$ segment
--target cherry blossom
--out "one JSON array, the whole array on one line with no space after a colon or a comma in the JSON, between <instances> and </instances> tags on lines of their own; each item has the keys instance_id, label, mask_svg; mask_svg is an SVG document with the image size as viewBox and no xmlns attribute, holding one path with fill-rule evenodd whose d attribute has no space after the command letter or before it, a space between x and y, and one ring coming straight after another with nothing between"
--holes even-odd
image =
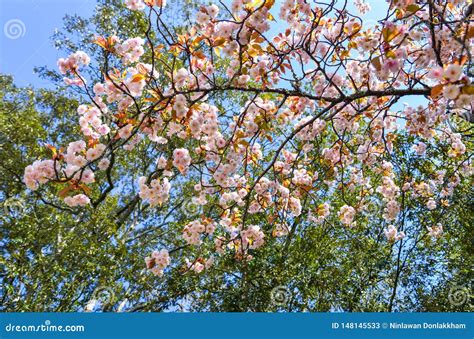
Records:
<instances>
[{"instance_id":1,"label":"cherry blossom","mask_svg":"<svg viewBox=\"0 0 474 339\"><path fill-rule=\"evenodd\" d=\"M389 242L395 242L404 238L405 237L405 233L402 231L398 231L395 226L391 225L389 225L384 231L386 237Z\"/></svg>"},{"instance_id":2,"label":"cherry blossom","mask_svg":"<svg viewBox=\"0 0 474 339\"><path fill-rule=\"evenodd\" d=\"M339 211L339 217L342 223L347 226L352 226L353 224L353 220L355 216L356 212L354 208L351 206L345 205L341 207Z\"/></svg>"},{"instance_id":3,"label":"cherry blossom","mask_svg":"<svg viewBox=\"0 0 474 339\"><path fill-rule=\"evenodd\" d=\"M164 180L156 179L152 179L148 186L146 177L140 177L139 182L139 186L140 190L139 195L141 199L149 201L150 205L153 206L162 204L168 200L171 187L171 185L167 178L162 179Z\"/></svg>"},{"instance_id":4,"label":"cherry blossom","mask_svg":"<svg viewBox=\"0 0 474 339\"><path fill-rule=\"evenodd\" d=\"M70 141L66 149L50 145L51 159L37 160L25 168L24 181L29 189L36 190L50 182L63 186L59 198L70 207L96 205L102 200L92 188L100 187L106 196L114 185L104 179L123 152L146 149L150 161L142 176L133 180L138 189L138 198L183 224L169 231L178 233L180 243L169 243L170 248L182 246L190 251L216 251L219 256L231 253L236 260L249 260L268 243L301 234L290 229L296 220L312 228L333 225L347 232L361 232L367 220L379 218L377 226L391 244L405 237L403 221L410 204L417 205L429 217L449 206L457 187L474 173L465 133L474 98L470 68L474 34L460 1L449 0L443 9L427 1L395 0L387 2L388 10L375 26L367 25L363 17L371 8L362 0L353 1L357 11L335 1L317 2L286 0L280 2L235 0L228 6L221 3L202 6L196 10L190 30L180 33L165 26L160 19L166 9L164 0L124 0L125 6L148 19L149 31L124 39L114 35L96 38L95 42L103 51L108 63L99 66L104 76L99 79L88 78L79 73L92 62L85 52L79 51L58 60L58 67L67 84L80 86L84 100L77 108L77 122L82 134L81 140ZM185 218L177 213L181 195L192 190L192 201L209 213ZM147 267L159 276L170 263L168 252L161 250L146 259ZM187 259L185 268L200 274L212 266L208 254ZM438 237L443 229L433 225L428 231L432 237ZM373 206L378 212L371 216Z\"/></svg>"},{"instance_id":5,"label":"cherry blossom","mask_svg":"<svg viewBox=\"0 0 474 339\"><path fill-rule=\"evenodd\" d=\"M430 236L436 239L441 237L443 233L443 226L439 223L431 227L427 227L428 231Z\"/></svg>"},{"instance_id":6,"label":"cherry blossom","mask_svg":"<svg viewBox=\"0 0 474 339\"><path fill-rule=\"evenodd\" d=\"M145 260L146 267L155 275L160 276L162 276L165 268L170 265L171 261L168 251L166 249L162 249L159 251L153 251L150 257L146 257Z\"/></svg>"}]
</instances>

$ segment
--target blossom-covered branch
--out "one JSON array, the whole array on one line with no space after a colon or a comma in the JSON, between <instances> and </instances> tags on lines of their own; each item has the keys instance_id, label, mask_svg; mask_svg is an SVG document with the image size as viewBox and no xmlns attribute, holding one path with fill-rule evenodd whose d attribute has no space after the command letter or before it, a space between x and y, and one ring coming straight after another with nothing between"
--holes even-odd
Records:
<instances>
[{"instance_id":1,"label":"blossom-covered branch","mask_svg":"<svg viewBox=\"0 0 474 339\"><path fill-rule=\"evenodd\" d=\"M362 1L355 1L355 7L333 1L320 2L286 0L277 6L273 0L235 0L228 6L224 4L204 6L196 13L194 26L184 33L164 24L161 17L166 10L165 0L125 0L126 7L145 13L149 26L142 36L123 40L116 36L98 37L95 42L105 51L106 63L101 67L105 81L83 78L80 70L91 62L81 50L57 62L66 84L81 87L89 101L78 107L79 123L84 139L71 142L65 150L51 146L53 159L40 160L26 168L24 181L34 191L51 180L64 186L59 194L68 206L98 205L112 189L110 171L119 148L132 152L140 143L151 142L158 146L149 156L156 158L156 166L136 179L140 198L152 207L172 204L171 197L188 183L195 191L193 202L207 210L178 229L185 246L212 246L217 254L232 253L237 260L246 261L272 237L291 237L300 223L292 223L299 217L303 223L320 224L336 218L341 226L358 231L358 221L368 217L373 204L382 208L387 243L402 241L405 236L401 195L419 200L428 212L448 207L454 191L462 179L472 174L472 159L456 126L467 123L462 119L471 116L474 94L472 79L472 42L474 31L471 13L466 14L467 2L458 0L434 1L393 0L389 3L387 14L374 25L366 25L365 18L370 7ZM405 170L395 155L401 152L416 159L430 152L441 156L433 161L429 174ZM160 276L171 261L167 250L160 250L146 259L147 267ZM199 256L186 262L185 267L198 273L211 267L214 259ZM91 190L97 171L108 171L108 188L95 197ZM439 238L444 230L437 224L426 228L432 237Z\"/></svg>"}]
</instances>

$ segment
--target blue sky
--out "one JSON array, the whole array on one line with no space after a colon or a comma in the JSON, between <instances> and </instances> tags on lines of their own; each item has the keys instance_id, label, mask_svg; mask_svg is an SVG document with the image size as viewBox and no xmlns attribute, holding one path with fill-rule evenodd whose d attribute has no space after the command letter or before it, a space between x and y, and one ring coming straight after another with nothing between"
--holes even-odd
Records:
<instances>
[{"instance_id":1,"label":"blue sky","mask_svg":"<svg viewBox=\"0 0 474 339\"><path fill-rule=\"evenodd\" d=\"M55 68L56 60L65 56L53 47L51 37L55 29L61 29L63 25L62 18L67 14L77 14L81 16L90 16L93 12L97 0L0 0L0 20L2 31L0 39L0 73L13 74L16 85L23 86L31 84L37 87L50 87L50 82L40 79L33 71L34 67L47 65ZM369 0L373 10L366 16L369 20L382 15L386 9L386 2L382 0ZM274 7L278 6L279 0Z\"/></svg>"},{"instance_id":2,"label":"blue sky","mask_svg":"<svg viewBox=\"0 0 474 339\"><path fill-rule=\"evenodd\" d=\"M0 72L14 75L15 83L20 86L31 84L37 87L44 87L50 85L47 81L40 79L33 71L34 67L43 65L54 66L58 58L63 56L54 48L50 38L55 29L61 29L63 25L62 20L65 14L78 14L82 16L88 16L92 14L95 6L96 0L0 0L0 21L2 30L0 40Z\"/></svg>"}]
</instances>

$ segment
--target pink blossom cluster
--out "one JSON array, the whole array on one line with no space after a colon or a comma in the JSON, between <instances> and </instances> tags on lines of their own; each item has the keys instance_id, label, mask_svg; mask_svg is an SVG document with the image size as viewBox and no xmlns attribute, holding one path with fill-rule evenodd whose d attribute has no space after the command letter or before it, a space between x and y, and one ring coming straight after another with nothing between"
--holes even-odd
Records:
<instances>
[{"instance_id":1,"label":"pink blossom cluster","mask_svg":"<svg viewBox=\"0 0 474 339\"><path fill-rule=\"evenodd\" d=\"M421 156L425 154L427 147L426 143L420 142L419 143L412 146L412 148L417 154L417 155Z\"/></svg>"},{"instance_id":2,"label":"pink blossom cluster","mask_svg":"<svg viewBox=\"0 0 474 339\"><path fill-rule=\"evenodd\" d=\"M344 225L349 226L351 227L355 225L354 220L356 212L356 211L353 206L343 205L340 209L338 215L341 221Z\"/></svg>"},{"instance_id":3,"label":"pink blossom cluster","mask_svg":"<svg viewBox=\"0 0 474 339\"><path fill-rule=\"evenodd\" d=\"M90 203L90 199L84 194L79 194L72 196L68 196L64 198L64 203L71 207L80 206L85 206L89 204Z\"/></svg>"},{"instance_id":4,"label":"pink blossom cluster","mask_svg":"<svg viewBox=\"0 0 474 339\"><path fill-rule=\"evenodd\" d=\"M81 167L87 164L87 160L85 156L84 155L85 152L87 157L86 148L86 144L83 140L79 140L77 141L70 142L64 155L64 159L67 164L70 164L79 167Z\"/></svg>"},{"instance_id":5,"label":"pink blossom cluster","mask_svg":"<svg viewBox=\"0 0 474 339\"><path fill-rule=\"evenodd\" d=\"M354 0L354 4L357 8L359 12L363 15L364 15L370 11L371 10L371 6L366 2L363 0Z\"/></svg>"},{"instance_id":6,"label":"pink blossom cluster","mask_svg":"<svg viewBox=\"0 0 474 339\"><path fill-rule=\"evenodd\" d=\"M165 268L170 265L171 261L171 259L169 255L169 253L166 249L162 249L159 251L153 251L150 257L146 257L145 260L146 266L153 274L158 276L162 276Z\"/></svg>"},{"instance_id":7,"label":"pink blossom cluster","mask_svg":"<svg viewBox=\"0 0 474 339\"><path fill-rule=\"evenodd\" d=\"M97 107L85 105L80 105L77 110L80 117L79 120L79 124L81 128L82 133L87 136L97 139L108 134L110 132L110 128L107 124L103 122L102 116L102 112Z\"/></svg>"},{"instance_id":8,"label":"pink blossom cluster","mask_svg":"<svg viewBox=\"0 0 474 339\"><path fill-rule=\"evenodd\" d=\"M386 237L389 242L395 242L404 238L405 237L405 233L402 231L398 231L396 227L392 225L389 225L384 231L384 233Z\"/></svg>"},{"instance_id":9,"label":"pink blossom cluster","mask_svg":"<svg viewBox=\"0 0 474 339\"><path fill-rule=\"evenodd\" d=\"M61 58L57 61L57 64L61 73L62 74L66 74L69 72L73 72L73 73L78 71L79 67L89 65L90 61L90 57L84 52L82 51L78 51L74 53L73 53L66 58L67 59Z\"/></svg>"},{"instance_id":10,"label":"pink blossom cluster","mask_svg":"<svg viewBox=\"0 0 474 339\"><path fill-rule=\"evenodd\" d=\"M210 21L215 19L217 16L219 12L219 8L214 4L212 4L212 5L204 7L205 6L201 7L200 11L196 14L196 21L199 25L206 26Z\"/></svg>"},{"instance_id":11,"label":"pink blossom cluster","mask_svg":"<svg viewBox=\"0 0 474 339\"><path fill-rule=\"evenodd\" d=\"M326 126L326 122L325 121L320 119L316 119L312 124L308 125L305 126L299 133L298 131L297 137L302 140L309 141L314 140L316 137L318 135L323 131ZM300 122L295 125L295 129L298 129L299 127L304 125L308 123L313 118L309 116L300 120ZM303 100L299 100L300 103ZM304 109L304 107L301 108Z\"/></svg>"},{"instance_id":12,"label":"pink blossom cluster","mask_svg":"<svg viewBox=\"0 0 474 339\"><path fill-rule=\"evenodd\" d=\"M235 191L227 192L223 193L219 200L219 205L225 208L226 206L227 208L230 203L234 202L239 206L243 206L245 202L243 200L247 194L247 190L245 188L241 188L237 191Z\"/></svg>"},{"instance_id":13,"label":"pink blossom cluster","mask_svg":"<svg viewBox=\"0 0 474 339\"><path fill-rule=\"evenodd\" d=\"M39 185L47 183L49 181L54 180L60 177L64 177L72 179L78 183L89 184L95 182L95 175L91 168L84 168L90 158L93 153L103 151L106 147L103 145L97 145L97 151L90 152L91 148L85 152L86 148L85 142L81 140L72 142L68 145L66 153L61 153L56 156L56 160L47 160L37 161L25 168L24 181L28 188L34 190L38 189ZM84 201L84 199L78 199L78 201Z\"/></svg>"},{"instance_id":14,"label":"pink blossom cluster","mask_svg":"<svg viewBox=\"0 0 474 339\"><path fill-rule=\"evenodd\" d=\"M198 245L202 243L201 238L201 234L207 234L209 235L214 233L216 226L214 222L202 222L198 220L194 220L186 225L183 230L183 238L188 244L193 245Z\"/></svg>"},{"instance_id":15,"label":"pink blossom cluster","mask_svg":"<svg viewBox=\"0 0 474 339\"><path fill-rule=\"evenodd\" d=\"M248 211L251 214L261 213L264 209L264 206L268 207L274 205L279 208L290 213L294 216L300 216L302 209L300 197L290 195L290 190L277 181L271 181L267 178L263 177L256 183L254 188L255 192L254 199L250 205ZM239 189L237 197L234 199L238 204L242 205L240 200L247 195L247 191L243 189ZM276 196L280 197L275 204L274 198Z\"/></svg>"},{"instance_id":16,"label":"pink blossom cluster","mask_svg":"<svg viewBox=\"0 0 474 339\"><path fill-rule=\"evenodd\" d=\"M145 9L146 5L151 6L165 7L166 5L166 1L168 0L125 0L125 5L131 10L141 10Z\"/></svg>"},{"instance_id":17,"label":"pink blossom cluster","mask_svg":"<svg viewBox=\"0 0 474 339\"><path fill-rule=\"evenodd\" d=\"M123 42L124 43L119 43L115 45L115 51L121 58L123 64L125 65L137 62L144 53L144 47L143 49L144 40L139 37L128 39Z\"/></svg>"},{"instance_id":18,"label":"pink blossom cluster","mask_svg":"<svg viewBox=\"0 0 474 339\"><path fill-rule=\"evenodd\" d=\"M383 197L383 199L387 204L383 216L386 221L390 221L395 220L399 211L399 205L396 199L399 195L400 189L393 180L395 176L393 170L393 166L390 162L384 161L382 164L381 169L383 172L384 176L382 177L382 181L381 185L377 187L376 192L380 193Z\"/></svg>"},{"instance_id":19,"label":"pink blossom cluster","mask_svg":"<svg viewBox=\"0 0 474 339\"><path fill-rule=\"evenodd\" d=\"M245 229L240 232L240 233L242 240L242 245L243 249L256 249L264 245L264 234L261 230L259 226L255 225L250 225Z\"/></svg>"},{"instance_id":20,"label":"pink blossom cluster","mask_svg":"<svg viewBox=\"0 0 474 339\"><path fill-rule=\"evenodd\" d=\"M62 75L63 74L70 74L74 76L74 78L68 78L66 77L62 80L68 85L75 85L82 86L84 80L78 77L80 67L89 65L90 61L90 57L86 53L82 51L78 51L74 53L72 53L67 59L61 58L58 60L57 64Z\"/></svg>"},{"instance_id":21,"label":"pink blossom cluster","mask_svg":"<svg viewBox=\"0 0 474 339\"><path fill-rule=\"evenodd\" d=\"M148 186L146 177L143 176L139 178L139 195L141 199L146 200L153 206L160 205L166 202L169 198L169 194L171 187L170 181L166 177L161 180L159 178L151 180Z\"/></svg>"},{"instance_id":22,"label":"pink blossom cluster","mask_svg":"<svg viewBox=\"0 0 474 339\"><path fill-rule=\"evenodd\" d=\"M203 141L205 150L216 150L225 146L226 141L219 132L218 117L218 111L217 107L203 103L200 106L199 110L194 110L189 121L189 128L193 136L198 139L199 138Z\"/></svg>"},{"instance_id":23,"label":"pink blossom cluster","mask_svg":"<svg viewBox=\"0 0 474 339\"><path fill-rule=\"evenodd\" d=\"M463 93L463 88L467 83L470 84L470 80L462 74L462 67L458 64L452 63L443 68L439 67L434 67L428 74L428 78L432 79L437 85L442 87L442 94L444 99L453 101L457 108L461 108L470 107L474 102L474 95L466 93Z\"/></svg>"},{"instance_id":24,"label":"pink blossom cluster","mask_svg":"<svg viewBox=\"0 0 474 339\"><path fill-rule=\"evenodd\" d=\"M180 94L179 94L175 97L175 101L173 107L173 108L176 113L176 116L180 119L184 118L189 108L187 107L186 98L184 95Z\"/></svg>"},{"instance_id":25,"label":"pink blossom cluster","mask_svg":"<svg viewBox=\"0 0 474 339\"><path fill-rule=\"evenodd\" d=\"M214 262L214 258L212 257L207 258L209 259L205 259L200 257L196 261L192 261L187 258L185 260L185 264L187 268L187 270L191 270L196 273L198 274L205 270L205 269L209 269L213 264Z\"/></svg>"},{"instance_id":26,"label":"pink blossom cluster","mask_svg":"<svg viewBox=\"0 0 474 339\"><path fill-rule=\"evenodd\" d=\"M289 232L289 228L286 224L282 223L278 223L280 224L277 224L272 232L272 235L275 237L281 237L287 235Z\"/></svg>"},{"instance_id":27,"label":"pink blossom cluster","mask_svg":"<svg viewBox=\"0 0 474 339\"><path fill-rule=\"evenodd\" d=\"M102 144L98 144L93 147L89 148L86 153L86 159L90 161L96 160L97 159L102 156L106 149L106 145Z\"/></svg>"},{"instance_id":28,"label":"pink blossom cluster","mask_svg":"<svg viewBox=\"0 0 474 339\"><path fill-rule=\"evenodd\" d=\"M310 212L309 217L308 215L308 220L317 224L321 224L330 214L330 211L331 207L329 203L326 202L319 205L316 210L316 213Z\"/></svg>"},{"instance_id":29,"label":"pink blossom cluster","mask_svg":"<svg viewBox=\"0 0 474 339\"><path fill-rule=\"evenodd\" d=\"M93 90L96 95L93 99L94 105L100 107L101 112L105 114L108 112L106 103L112 104L116 102L118 107L119 111L123 111L133 104L133 100L131 97L137 97L141 95L146 84L145 78L149 74L157 75L150 64L139 63L133 67L128 67L126 72L116 79L113 79L114 75L106 79L105 83L97 83L93 86Z\"/></svg>"},{"instance_id":30,"label":"pink blossom cluster","mask_svg":"<svg viewBox=\"0 0 474 339\"><path fill-rule=\"evenodd\" d=\"M24 174L24 181L28 188L32 190L37 190L40 184L44 184L55 177L55 173L59 170L58 164L55 171L55 160L36 160L33 164L26 167Z\"/></svg>"},{"instance_id":31,"label":"pink blossom cluster","mask_svg":"<svg viewBox=\"0 0 474 339\"><path fill-rule=\"evenodd\" d=\"M441 237L442 236L444 231L443 230L443 226L439 223L431 227L427 227L428 231L430 236L436 239Z\"/></svg>"},{"instance_id":32,"label":"pink blossom cluster","mask_svg":"<svg viewBox=\"0 0 474 339\"><path fill-rule=\"evenodd\" d=\"M314 179L315 181L318 177L318 173L314 173L312 176L306 169L302 168L294 171L294 174L292 179L292 183L299 186L304 186L311 187Z\"/></svg>"},{"instance_id":33,"label":"pink blossom cluster","mask_svg":"<svg viewBox=\"0 0 474 339\"><path fill-rule=\"evenodd\" d=\"M186 172L189 167L191 163L191 158L188 150L183 148L178 148L173 151L173 164L182 174L186 173Z\"/></svg>"},{"instance_id":34,"label":"pink blossom cluster","mask_svg":"<svg viewBox=\"0 0 474 339\"><path fill-rule=\"evenodd\" d=\"M125 5L131 10L141 10L145 9L145 2L144 4L143 0L125 0Z\"/></svg>"},{"instance_id":35,"label":"pink blossom cluster","mask_svg":"<svg viewBox=\"0 0 474 339\"><path fill-rule=\"evenodd\" d=\"M188 70L185 68L181 68L175 72L174 77L174 82L177 87L177 88L181 88L185 86L189 80L190 82L191 80ZM186 100L184 96L179 101L180 101L184 104Z\"/></svg>"}]
</instances>

